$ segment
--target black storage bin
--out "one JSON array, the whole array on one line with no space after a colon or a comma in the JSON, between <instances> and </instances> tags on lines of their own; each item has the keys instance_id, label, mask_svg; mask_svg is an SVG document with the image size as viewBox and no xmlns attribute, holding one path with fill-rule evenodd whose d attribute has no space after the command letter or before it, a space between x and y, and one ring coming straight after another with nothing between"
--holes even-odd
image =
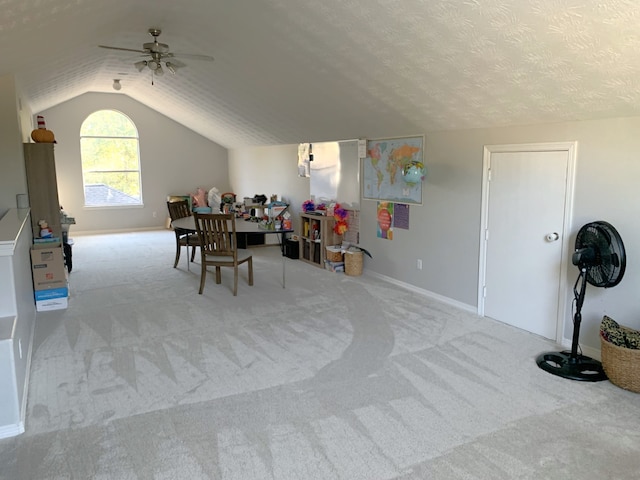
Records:
<instances>
[{"instance_id":1,"label":"black storage bin","mask_svg":"<svg viewBox=\"0 0 640 480\"><path fill-rule=\"evenodd\" d=\"M287 239L284 244L285 256L292 259L299 259L299 242L294 240Z\"/></svg>"},{"instance_id":2,"label":"black storage bin","mask_svg":"<svg viewBox=\"0 0 640 480\"><path fill-rule=\"evenodd\" d=\"M238 246L238 248L244 249L252 245L261 245L265 244L265 234L259 233L237 233L236 235Z\"/></svg>"},{"instance_id":3,"label":"black storage bin","mask_svg":"<svg viewBox=\"0 0 640 480\"><path fill-rule=\"evenodd\" d=\"M64 242L63 245L64 261L66 266L69 273L72 271L72 245L68 243Z\"/></svg>"}]
</instances>

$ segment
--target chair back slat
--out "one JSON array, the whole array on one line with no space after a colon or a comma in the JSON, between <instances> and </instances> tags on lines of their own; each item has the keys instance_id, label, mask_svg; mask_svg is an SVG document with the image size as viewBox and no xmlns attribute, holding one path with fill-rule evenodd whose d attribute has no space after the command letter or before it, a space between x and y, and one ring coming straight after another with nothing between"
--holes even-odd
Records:
<instances>
[{"instance_id":1,"label":"chair back slat","mask_svg":"<svg viewBox=\"0 0 640 480\"><path fill-rule=\"evenodd\" d=\"M216 270L216 284L222 283L221 267L232 267L234 272L233 295L237 296L238 274L238 265L244 263L248 264L248 284L253 286L253 267L252 256L243 251L239 256L237 248L235 220L235 214L202 214L195 212L194 217L201 250L201 276L199 294L203 292L208 266L214 266Z\"/></svg>"},{"instance_id":2,"label":"chair back slat","mask_svg":"<svg viewBox=\"0 0 640 480\"><path fill-rule=\"evenodd\" d=\"M231 257L236 260L237 254L237 247L235 227L235 218L234 214L204 214L194 213L197 231L199 236L201 247L206 255Z\"/></svg>"},{"instance_id":3,"label":"chair back slat","mask_svg":"<svg viewBox=\"0 0 640 480\"><path fill-rule=\"evenodd\" d=\"M189 201L185 200L171 202L167 201L167 207L171 221L186 217L191 216L191 212L189 208Z\"/></svg>"},{"instance_id":4,"label":"chair back slat","mask_svg":"<svg viewBox=\"0 0 640 480\"><path fill-rule=\"evenodd\" d=\"M195 255L195 248L198 242L194 233L187 229L172 227L174 231L176 240L176 255L174 264L174 268L176 268L179 260L181 247L186 246L188 251L189 246L193 247L191 258L192 263ZM167 201L167 208L172 222L181 218L190 217L191 213L188 200L180 200L178 201Z\"/></svg>"}]
</instances>

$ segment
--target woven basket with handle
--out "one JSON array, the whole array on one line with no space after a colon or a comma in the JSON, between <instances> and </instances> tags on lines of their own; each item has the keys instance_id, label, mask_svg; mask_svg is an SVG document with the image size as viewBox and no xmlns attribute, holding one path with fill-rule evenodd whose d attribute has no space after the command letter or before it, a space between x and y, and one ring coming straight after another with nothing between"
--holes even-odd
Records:
<instances>
[{"instance_id":1,"label":"woven basket with handle","mask_svg":"<svg viewBox=\"0 0 640 480\"><path fill-rule=\"evenodd\" d=\"M636 349L631 349L615 345L601 336L601 355L603 368L609 379L612 383L620 387L633 392L640 393L640 350ZM625 329L622 325L620 328Z\"/></svg>"},{"instance_id":2,"label":"woven basket with handle","mask_svg":"<svg viewBox=\"0 0 640 480\"><path fill-rule=\"evenodd\" d=\"M345 268L345 274L352 276L358 276L362 274L363 268L363 251L346 251L344 256Z\"/></svg>"}]
</instances>

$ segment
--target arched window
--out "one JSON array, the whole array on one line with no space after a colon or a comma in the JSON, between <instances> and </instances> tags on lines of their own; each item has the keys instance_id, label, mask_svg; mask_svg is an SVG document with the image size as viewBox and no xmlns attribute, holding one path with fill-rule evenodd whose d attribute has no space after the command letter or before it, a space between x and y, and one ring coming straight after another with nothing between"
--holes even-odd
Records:
<instances>
[{"instance_id":1,"label":"arched window","mask_svg":"<svg viewBox=\"0 0 640 480\"><path fill-rule=\"evenodd\" d=\"M138 133L134 124L125 114L112 110L101 110L93 113L86 118L81 127L80 134L81 156L85 205L89 207L142 205L141 176Z\"/></svg>"}]
</instances>

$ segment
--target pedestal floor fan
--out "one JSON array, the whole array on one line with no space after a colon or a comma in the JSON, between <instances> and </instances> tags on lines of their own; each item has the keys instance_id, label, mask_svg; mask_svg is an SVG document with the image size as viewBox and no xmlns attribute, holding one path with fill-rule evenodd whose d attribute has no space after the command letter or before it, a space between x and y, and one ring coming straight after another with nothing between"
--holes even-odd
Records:
<instances>
[{"instance_id":1,"label":"pedestal floor fan","mask_svg":"<svg viewBox=\"0 0 640 480\"><path fill-rule=\"evenodd\" d=\"M626 256L624 247L621 237L612 225L604 221L597 221L584 225L579 231L576 238L575 250L572 256L572 263L578 267L580 272L573 289L575 300L574 327L571 351L541 353L537 358L537 363L540 368L555 375L574 380L593 382L608 379L600 362L579 353L579 338L581 319L581 311L585 296L587 282L593 286L608 288L615 286L620 282L624 274L626 265Z\"/></svg>"}]
</instances>

